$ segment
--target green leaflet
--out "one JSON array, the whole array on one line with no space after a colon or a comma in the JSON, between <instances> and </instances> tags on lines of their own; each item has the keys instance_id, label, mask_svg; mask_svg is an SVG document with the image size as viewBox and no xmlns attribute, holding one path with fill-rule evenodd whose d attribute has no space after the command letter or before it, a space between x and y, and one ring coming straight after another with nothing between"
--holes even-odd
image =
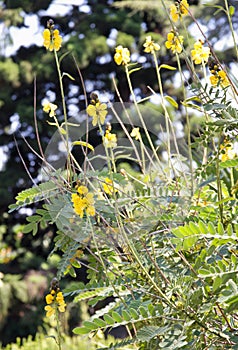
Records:
<instances>
[{"instance_id":1,"label":"green leaflet","mask_svg":"<svg viewBox=\"0 0 238 350\"><path fill-rule=\"evenodd\" d=\"M48 181L40 184L38 186L27 189L20 192L16 197L16 203L9 206L9 213L22 207L26 205L27 205L41 201L51 197L59 192L59 188L56 184L56 183L52 181Z\"/></svg>"},{"instance_id":2,"label":"green leaflet","mask_svg":"<svg viewBox=\"0 0 238 350\"><path fill-rule=\"evenodd\" d=\"M157 318L162 316L157 311L153 316L144 307L138 309L138 311L132 308L129 309L129 312L123 309L121 314L114 311L109 314L103 314L103 320L96 318L91 318L90 320L83 323L83 327L77 327L72 331L76 334L86 334L96 330L108 328L108 327L115 328L122 325L132 324L138 322L143 322L152 321Z\"/></svg>"}]
</instances>

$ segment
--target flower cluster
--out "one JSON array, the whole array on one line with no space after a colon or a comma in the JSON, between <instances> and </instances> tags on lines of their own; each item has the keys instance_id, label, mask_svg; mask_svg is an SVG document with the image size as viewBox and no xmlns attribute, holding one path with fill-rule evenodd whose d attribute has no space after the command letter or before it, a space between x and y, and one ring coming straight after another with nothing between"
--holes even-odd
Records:
<instances>
[{"instance_id":1,"label":"flower cluster","mask_svg":"<svg viewBox=\"0 0 238 350\"><path fill-rule=\"evenodd\" d=\"M204 44L203 41L199 40L198 41L194 43L194 48L195 49L191 50L192 60L193 60L195 64L207 63L210 53L210 48L208 47L204 47L203 44Z\"/></svg>"},{"instance_id":2,"label":"flower cluster","mask_svg":"<svg viewBox=\"0 0 238 350\"><path fill-rule=\"evenodd\" d=\"M114 56L114 59L117 65L127 65L130 61L130 50L129 52L128 48L125 48L121 45L120 45L115 48L115 50L116 52Z\"/></svg>"},{"instance_id":3,"label":"flower cluster","mask_svg":"<svg viewBox=\"0 0 238 350\"><path fill-rule=\"evenodd\" d=\"M43 111L50 114L48 115L51 117L55 117L56 113L55 112L58 107L58 106L54 104L47 101L47 103L46 101L43 105Z\"/></svg>"},{"instance_id":4,"label":"flower cluster","mask_svg":"<svg viewBox=\"0 0 238 350\"><path fill-rule=\"evenodd\" d=\"M54 286L52 282L50 293L46 295L45 299L47 304L44 309L45 309L47 318L48 317L52 317L51 316L56 314L57 310L58 311L62 313L65 312L66 304L64 300L64 297L58 285L58 283L55 285ZM57 279L53 279L52 281L55 280Z\"/></svg>"},{"instance_id":5,"label":"flower cluster","mask_svg":"<svg viewBox=\"0 0 238 350\"><path fill-rule=\"evenodd\" d=\"M108 129L107 131L106 129L105 134L103 138L103 143L106 149L107 148L113 148L117 146L117 138L116 134L111 133Z\"/></svg>"},{"instance_id":6,"label":"flower cluster","mask_svg":"<svg viewBox=\"0 0 238 350\"><path fill-rule=\"evenodd\" d=\"M170 12L171 18L173 22L177 22L179 18L188 14L189 6L187 0L180 0L170 6Z\"/></svg>"},{"instance_id":7,"label":"flower cluster","mask_svg":"<svg viewBox=\"0 0 238 350\"><path fill-rule=\"evenodd\" d=\"M177 35L176 34L176 33L172 31L167 34L167 41L165 43L166 48L169 49L174 53L180 53L182 52L183 36Z\"/></svg>"},{"instance_id":8,"label":"flower cluster","mask_svg":"<svg viewBox=\"0 0 238 350\"><path fill-rule=\"evenodd\" d=\"M209 67L210 73L211 71L212 76L210 76L210 81L213 86L219 86L219 85L224 88L230 85L230 83L227 77L226 72L219 67L219 65L215 62L210 62Z\"/></svg>"},{"instance_id":9,"label":"flower cluster","mask_svg":"<svg viewBox=\"0 0 238 350\"><path fill-rule=\"evenodd\" d=\"M113 181L109 178L107 178L109 177L105 178L104 182L102 186L103 186L103 189L106 194L111 195L116 192L118 192L118 191L115 187L115 185Z\"/></svg>"},{"instance_id":10,"label":"flower cluster","mask_svg":"<svg viewBox=\"0 0 238 350\"><path fill-rule=\"evenodd\" d=\"M54 24L53 20L49 20L47 24L47 26L48 28L43 31L43 40L44 38L43 46L46 47L47 50L52 51L54 50L57 51L61 48L62 41L62 37L61 37L58 29L54 29Z\"/></svg>"},{"instance_id":11,"label":"flower cluster","mask_svg":"<svg viewBox=\"0 0 238 350\"><path fill-rule=\"evenodd\" d=\"M224 140L224 142L220 147L221 152L220 153L220 159L223 163L225 161L234 159L236 157L236 153L233 148L233 146L228 140Z\"/></svg>"},{"instance_id":12,"label":"flower cluster","mask_svg":"<svg viewBox=\"0 0 238 350\"><path fill-rule=\"evenodd\" d=\"M91 95L91 102L88 106L86 110L89 116L93 118L92 123L93 126L95 126L98 124L104 124L107 113L107 106L105 103L101 103L98 98L98 96L94 93L92 94Z\"/></svg>"},{"instance_id":13,"label":"flower cluster","mask_svg":"<svg viewBox=\"0 0 238 350\"><path fill-rule=\"evenodd\" d=\"M210 77L210 81L213 86L216 86L221 85L222 88L229 86L230 84L225 71L221 70L217 72Z\"/></svg>"},{"instance_id":14,"label":"flower cluster","mask_svg":"<svg viewBox=\"0 0 238 350\"><path fill-rule=\"evenodd\" d=\"M146 39L145 43L143 45L145 49L144 48L144 52L153 54L156 51L160 50L160 45L156 43L152 40L151 36L147 36Z\"/></svg>"},{"instance_id":15,"label":"flower cluster","mask_svg":"<svg viewBox=\"0 0 238 350\"><path fill-rule=\"evenodd\" d=\"M82 185L77 187L77 193L73 193L71 197L71 201L72 200L75 213L79 215L82 219L85 211L88 216L93 216L95 215L94 198L93 193L89 192L87 187Z\"/></svg>"},{"instance_id":16,"label":"flower cluster","mask_svg":"<svg viewBox=\"0 0 238 350\"><path fill-rule=\"evenodd\" d=\"M135 127L137 128L133 128L130 135L136 139L134 140L141 140L141 136L139 127Z\"/></svg>"}]
</instances>

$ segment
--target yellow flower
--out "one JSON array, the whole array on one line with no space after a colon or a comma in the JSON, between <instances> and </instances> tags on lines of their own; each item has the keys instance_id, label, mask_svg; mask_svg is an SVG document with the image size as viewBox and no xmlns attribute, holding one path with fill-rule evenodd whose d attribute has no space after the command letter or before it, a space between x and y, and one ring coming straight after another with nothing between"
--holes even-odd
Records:
<instances>
[{"instance_id":1,"label":"yellow flower","mask_svg":"<svg viewBox=\"0 0 238 350\"><path fill-rule=\"evenodd\" d=\"M46 317L50 317L55 314L55 310L52 306L48 305L44 307L44 308L46 312Z\"/></svg>"},{"instance_id":2,"label":"yellow flower","mask_svg":"<svg viewBox=\"0 0 238 350\"><path fill-rule=\"evenodd\" d=\"M55 50L57 51L61 48L62 38L59 34L59 30L55 29L56 30L50 29L45 29L43 32L43 40L44 38L43 46L46 47L47 50L51 51Z\"/></svg>"},{"instance_id":3,"label":"yellow flower","mask_svg":"<svg viewBox=\"0 0 238 350\"><path fill-rule=\"evenodd\" d=\"M58 292L56 298L56 300L58 304L58 310L61 312L65 312L66 303L65 303L63 294L61 293L63 292Z\"/></svg>"},{"instance_id":4,"label":"yellow flower","mask_svg":"<svg viewBox=\"0 0 238 350\"><path fill-rule=\"evenodd\" d=\"M225 71L222 70L218 72L219 80L220 78L221 82L222 87L225 87L230 85L230 84Z\"/></svg>"},{"instance_id":5,"label":"yellow flower","mask_svg":"<svg viewBox=\"0 0 238 350\"><path fill-rule=\"evenodd\" d=\"M65 312L66 306L65 302L64 304L62 304L58 306L58 310L62 313Z\"/></svg>"},{"instance_id":6,"label":"yellow flower","mask_svg":"<svg viewBox=\"0 0 238 350\"><path fill-rule=\"evenodd\" d=\"M214 71L214 73L211 77L210 75L210 81L213 86L216 86L221 85L222 88L229 86L230 84L225 71L221 70L219 71Z\"/></svg>"},{"instance_id":7,"label":"yellow flower","mask_svg":"<svg viewBox=\"0 0 238 350\"><path fill-rule=\"evenodd\" d=\"M77 190L77 193L73 193L71 197L71 201L73 202L73 205L75 213L79 215L82 219L84 215L84 210L88 216L95 216L94 199L93 193L88 192L88 190L86 186L79 186Z\"/></svg>"},{"instance_id":8,"label":"yellow flower","mask_svg":"<svg viewBox=\"0 0 238 350\"><path fill-rule=\"evenodd\" d=\"M179 18L188 14L189 6L187 0L181 0L180 2L176 2L176 4L172 4L170 7L170 15L172 19L173 22L177 22Z\"/></svg>"},{"instance_id":9,"label":"yellow flower","mask_svg":"<svg viewBox=\"0 0 238 350\"><path fill-rule=\"evenodd\" d=\"M169 49L174 53L180 53L182 52L183 36L178 36L173 32L169 32L167 36L167 41L165 43L166 48Z\"/></svg>"},{"instance_id":10,"label":"yellow flower","mask_svg":"<svg viewBox=\"0 0 238 350\"><path fill-rule=\"evenodd\" d=\"M88 193L88 188L85 186L82 185L77 188L77 192L80 194L85 195Z\"/></svg>"},{"instance_id":11,"label":"yellow flower","mask_svg":"<svg viewBox=\"0 0 238 350\"><path fill-rule=\"evenodd\" d=\"M175 4L172 4L170 7L170 15L172 19L173 22L177 22L179 18L179 13Z\"/></svg>"},{"instance_id":12,"label":"yellow flower","mask_svg":"<svg viewBox=\"0 0 238 350\"><path fill-rule=\"evenodd\" d=\"M45 102L43 105L43 111L47 113L49 113L50 118L51 117L53 117L57 114L55 112L58 107L58 106L54 104L49 102Z\"/></svg>"},{"instance_id":13,"label":"yellow flower","mask_svg":"<svg viewBox=\"0 0 238 350\"><path fill-rule=\"evenodd\" d=\"M212 75L211 77L210 75L210 80L211 84L215 86L216 85L217 85L219 80L217 76L216 75Z\"/></svg>"},{"instance_id":14,"label":"yellow flower","mask_svg":"<svg viewBox=\"0 0 238 350\"><path fill-rule=\"evenodd\" d=\"M130 51L126 48L122 47L122 45L120 45L115 48L115 50L116 52L114 56L114 61L115 61L117 65L127 65L130 61Z\"/></svg>"},{"instance_id":15,"label":"yellow flower","mask_svg":"<svg viewBox=\"0 0 238 350\"><path fill-rule=\"evenodd\" d=\"M92 123L93 126L95 126L98 124L104 124L105 120L105 118L108 112L107 109L107 105L104 103L100 103L100 101L99 101L94 104L96 105L90 104L89 104L86 110L89 116L93 118Z\"/></svg>"},{"instance_id":16,"label":"yellow flower","mask_svg":"<svg viewBox=\"0 0 238 350\"><path fill-rule=\"evenodd\" d=\"M103 185L103 189L105 193L111 195L116 192L118 192L118 191L115 187L113 181L109 178L105 178Z\"/></svg>"},{"instance_id":17,"label":"yellow flower","mask_svg":"<svg viewBox=\"0 0 238 350\"><path fill-rule=\"evenodd\" d=\"M142 45L145 47L144 52L153 54L156 51L160 50L160 45L156 43L155 44L151 37L152 36L147 36L146 38L146 42Z\"/></svg>"},{"instance_id":18,"label":"yellow flower","mask_svg":"<svg viewBox=\"0 0 238 350\"><path fill-rule=\"evenodd\" d=\"M114 134L110 133L107 129L103 138L103 142L105 147L108 148L113 148L117 146L117 138L116 134Z\"/></svg>"},{"instance_id":19,"label":"yellow flower","mask_svg":"<svg viewBox=\"0 0 238 350\"><path fill-rule=\"evenodd\" d=\"M52 304L54 300L54 296L51 294L47 294L45 298L46 299L46 303L48 304Z\"/></svg>"},{"instance_id":20,"label":"yellow flower","mask_svg":"<svg viewBox=\"0 0 238 350\"><path fill-rule=\"evenodd\" d=\"M139 128L133 128L133 129L130 135L132 136L130 137L135 137L135 140L140 140L141 136L140 133L139 129L140 130Z\"/></svg>"},{"instance_id":21,"label":"yellow flower","mask_svg":"<svg viewBox=\"0 0 238 350\"><path fill-rule=\"evenodd\" d=\"M203 47L203 43L200 39L199 41L195 42L193 51L192 49L191 51L192 59L193 60L195 64L207 63L210 53L210 48L208 47Z\"/></svg>"},{"instance_id":22,"label":"yellow flower","mask_svg":"<svg viewBox=\"0 0 238 350\"><path fill-rule=\"evenodd\" d=\"M225 140L223 145L220 146L221 151L219 159L223 162L227 160L231 160L235 158L236 156L236 154L233 148L233 145L229 142Z\"/></svg>"},{"instance_id":23,"label":"yellow flower","mask_svg":"<svg viewBox=\"0 0 238 350\"><path fill-rule=\"evenodd\" d=\"M188 13L189 8L189 4L188 4L187 0L182 0L181 2L180 0L179 8L181 15L187 15Z\"/></svg>"}]
</instances>

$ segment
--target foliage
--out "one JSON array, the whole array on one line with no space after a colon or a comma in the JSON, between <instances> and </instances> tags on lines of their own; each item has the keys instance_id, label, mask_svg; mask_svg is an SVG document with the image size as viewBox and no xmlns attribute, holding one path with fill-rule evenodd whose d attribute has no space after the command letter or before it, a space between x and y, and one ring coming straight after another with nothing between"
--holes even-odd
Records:
<instances>
[{"instance_id":1,"label":"foliage","mask_svg":"<svg viewBox=\"0 0 238 350\"><path fill-rule=\"evenodd\" d=\"M28 336L28 338L20 339L19 337L15 343L9 344L5 347L0 347L1 350L38 350L39 348L43 350L48 350L49 348L52 350L56 350L57 346L54 340L54 335L47 337L43 334L37 333L34 340L32 336ZM98 348L95 341L86 339L79 337L70 337L65 335L62 349L65 350L69 348L73 350L78 350L79 348L83 350L93 350ZM106 345L108 341L105 341L102 337L98 337L98 342L101 346Z\"/></svg>"}]
</instances>

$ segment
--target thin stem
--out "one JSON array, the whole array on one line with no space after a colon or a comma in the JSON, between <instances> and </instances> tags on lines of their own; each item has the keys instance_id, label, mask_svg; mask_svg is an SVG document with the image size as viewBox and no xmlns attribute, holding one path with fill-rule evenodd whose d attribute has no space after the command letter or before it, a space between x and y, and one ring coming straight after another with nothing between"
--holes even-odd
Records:
<instances>
[{"instance_id":1,"label":"thin stem","mask_svg":"<svg viewBox=\"0 0 238 350\"><path fill-rule=\"evenodd\" d=\"M165 119L167 138L167 145L168 159L168 163L169 171L171 168L171 152L170 137L169 119L170 120L164 101L164 98L162 82L160 72L160 68L159 70L157 58L155 53L153 50L153 57L155 65L157 76L161 98L161 104L165 114Z\"/></svg>"},{"instance_id":2,"label":"thin stem","mask_svg":"<svg viewBox=\"0 0 238 350\"><path fill-rule=\"evenodd\" d=\"M227 0L224 0L226 11L227 16L231 32L232 38L233 38L234 46L236 53L237 58L238 60L238 55L237 40L236 40L234 31L232 22L230 13L229 9L228 2Z\"/></svg>"},{"instance_id":3,"label":"thin stem","mask_svg":"<svg viewBox=\"0 0 238 350\"><path fill-rule=\"evenodd\" d=\"M193 166L192 148L191 143L191 130L190 121L187 108L185 105L186 120L187 134L188 151L189 165L191 177L191 195L193 195L194 191L194 178L193 173L194 175ZM183 81L182 70L178 53L176 53L176 57L179 71L180 72L180 76L184 100L186 100L186 92L185 87Z\"/></svg>"},{"instance_id":4,"label":"thin stem","mask_svg":"<svg viewBox=\"0 0 238 350\"><path fill-rule=\"evenodd\" d=\"M56 310L56 321L57 337L57 343L59 350L61 350L62 349L61 344L61 339L60 326L60 322L59 317L58 310Z\"/></svg>"},{"instance_id":5,"label":"thin stem","mask_svg":"<svg viewBox=\"0 0 238 350\"><path fill-rule=\"evenodd\" d=\"M68 156L70 152L69 144L69 140L68 123L67 112L65 100L64 89L63 85L62 76L60 68L60 65L56 50L54 48L54 52L56 64L58 75L59 80L62 103L64 119L66 135L66 149ZM69 172L68 173L68 179L70 183L71 181L71 168L70 157L67 157L67 168Z\"/></svg>"},{"instance_id":6,"label":"thin stem","mask_svg":"<svg viewBox=\"0 0 238 350\"><path fill-rule=\"evenodd\" d=\"M221 133L223 132L220 132L218 146L217 156L216 161L216 172L217 190L218 197L219 209L221 223L223 223L223 211L222 194L222 189L220 175L220 161L219 157L220 153L220 147Z\"/></svg>"},{"instance_id":7,"label":"thin stem","mask_svg":"<svg viewBox=\"0 0 238 350\"><path fill-rule=\"evenodd\" d=\"M147 129L146 125L142 116L139 108L136 99L131 82L130 77L129 71L128 69L128 65L125 65L125 70L129 87L132 98L141 123L146 136L151 148L161 170L163 171L160 160L158 156L155 148L152 141L149 133Z\"/></svg>"}]
</instances>

